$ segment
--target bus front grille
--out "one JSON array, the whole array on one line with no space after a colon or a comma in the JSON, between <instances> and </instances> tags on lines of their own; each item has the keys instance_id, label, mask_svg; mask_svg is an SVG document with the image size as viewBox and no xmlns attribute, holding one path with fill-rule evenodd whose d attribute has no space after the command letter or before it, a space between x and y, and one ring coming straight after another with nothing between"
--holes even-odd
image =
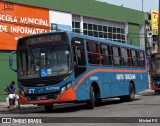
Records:
<instances>
[{"instance_id":1,"label":"bus front grille","mask_svg":"<svg viewBox=\"0 0 160 126\"><path fill-rule=\"evenodd\" d=\"M60 93L52 93L54 94L42 95L25 95L25 97L26 97L28 101L32 101L45 100L53 100L57 99L57 98L59 94Z\"/></svg>"},{"instance_id":2,"label":"bus front grille","mask_svg":"<svg viewBox=\"0 0 160 126\"><path fill-rule=\"evenodd\" d=\"M18 79L18 82L22 85L26 87L33 87L48 86L57 84L61 82L70 75L67 74L67 75L63 75L52 77L37 78L25 79Z\"/></svg>"}]
</instances>

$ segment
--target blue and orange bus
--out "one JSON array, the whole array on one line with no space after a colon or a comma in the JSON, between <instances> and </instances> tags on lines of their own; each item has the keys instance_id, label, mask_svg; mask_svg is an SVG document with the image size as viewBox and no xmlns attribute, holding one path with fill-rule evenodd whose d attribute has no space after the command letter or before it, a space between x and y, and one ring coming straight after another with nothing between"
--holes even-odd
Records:
<instances>
[{"instance_id":1,"label":"blue and orange bus","mask_svg":"<svg viewBox=\"0 0 160 126\"><path fill-rule=\"evenodd\" d=\"M47 111L52 110L54 103L73 102L86 102L89 109L94 109L95 104L99 104L102 100L106 98L117 97L124 101L133 101L135 97L135 94L148 88L148 71L146 61L145 51L144 48L139 47L131 45L98 38L84 35L76 33L63 31L58 31L60 32L46 33L28 36L19 39L17 46L17 50L10 54L10 68L17 72L18 82L20 101L21 104L30 104L43 105ZM15 52L17 56L17 69L12 68L12 56Z\"/></svg>"},{"instance_id":2,"label":"blue and orange bus","mask_svg":"<svg viewBox=\"0 0 160 126\"><path fill-rule=\"evenodd\" d=\"M150 88L155 91L156 94L160 94L160 54L158 51L157 53L151 54L149 63L150 71Z\"/></svg>"}]
</instances>

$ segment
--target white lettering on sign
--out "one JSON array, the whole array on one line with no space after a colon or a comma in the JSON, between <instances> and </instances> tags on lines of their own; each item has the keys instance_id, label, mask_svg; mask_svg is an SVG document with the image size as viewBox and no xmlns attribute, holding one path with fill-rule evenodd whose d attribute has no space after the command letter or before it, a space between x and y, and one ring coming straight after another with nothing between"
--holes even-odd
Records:
<instances>
[{"instance_id":1,"label":"white lettering on sign","mask_svg":"<svg viewBox=\"0 0 160 126\"><path fill-rule=\"evenodd\" d=\"M136 79L136 78L135 74L124 74L126 80L127 79Z\"/></svg>"},{"instance_id":2,"label":"white lettering on sign","mask_svg":"<svg viewBox=\"0 0 160 126\"><path fill-rule=\"evenodd\" d=\"M116 79L119 80L123 80L124 79L124 75L122 74L116 74Z\"/></svg>"},{"instance_id":3,"label":"white lettering on sign","mask_svg":"<svg viewBox=\"0 0 160 126\"><path fill-rule=\"evenodd\" d=\"M122 80L126 79L127 80L136 79L136 75L134 74L116 74L116 80Z\"/></svg>"},{"instance_id":4,"label":"white lettering on sign","mask_svg":"<svg viewBox=\"0 0 160 126\"><path fill-rule=\"evenodd\" d=\"M40 33L47 32L47 30L38 28L26 27L15 26L11 26L10 29L11 33L15 33L28 34L36 34Z\"/></svg>"},{"instance_id":5,"label":"white lettering on sign","mask_svg":"<svg viewBox=\"0 0 160 126\"><path fill-rule=\"evenodd\" d=\"M49 26L49 24L48 20L36 18L22 17L21 16L19 21L18 18L16 16L10 15L0 14L0 21L7 22L16 23L20 23L30 25L30 24L44 26Z\"/></svg>"},{"instance_id":6,"label":"white lettering on sign","mask_svg":"<svg viewBox=\"0 0 160 126\"><path fill-rule=\"evenodd\" d=\"M7 26L5 25L0 25L0 32L7 32Z\"/></svg>"},{"instance_id":7,"label":"white lettering on sign","mask_svg":"<svg viewBox=\"0 0 160 126\"><path fill-rule=\"evenodd\" d=\"M9 15L1 14L0 15L0 21L7 22L17 23L18 21L16 16Z\"/></svg>"},{"instance_id":8,"label":"white lettering on sign","mask_svg":"<svg viewBox=\"0 0 160 126\"><path fill-rule=\"evenodd\" d=\"M20 23L28 24L32 24L44 26L49 26L49 24L47 20L46 20L35 18L21 17L20 19Z\"/></svg>"},{"instance_id":9,"label":"white lettering on sign","mask_svg":"<svg viewBox=\"0 0 160 126\"><path fill-rule=\"evenodd\" d=\"M98 80L98 77L96 76L92 76L91 75L90 80L95 80L93 81Z\"/></svg>"},{"instance_id":10,"label":"white lettering on sign","mask_svg":"<svg viewBox=\"0 0 160 126\"><path fill-rule=\"evenodd\" d=\"M61 88L57 87L47 87L46 90L59 90Z\"/></svg>"},{"instance_id":11,"label":"white lettering on sign","mask_svg":"<svg viewBox=\"0 0 160 126\"><path fill-rule=\"evenodd\" d=\"M35 34L48 32L48 30L46 28L38 27L37 26L43 26L48 27L49 25L49 24L48 20L37 18L21 17L17 17L12 15L4 14L0 14L0 22L9 23L7 22L11 23L11 26L4 25L0 25L0 32L10 32L14 34L14 33L19 34L19 33L22 34ZM34 25L34 26L36 25L36 27L31 27L30 25ZM16 24L18 25L15 25ZM24 24L26 25L23 25ZM29 25L29 28L28 26Z\"/></svg>"},{"instance_id":12,"label":"white lettering on sign","mask_svg":"<svg viewBox=\"0 0 160 126\"><path fill-rule=\"evenodd\" d=\"M29 89L29 93L34 93L35 89Z\"/></svg>"}]
</instances>

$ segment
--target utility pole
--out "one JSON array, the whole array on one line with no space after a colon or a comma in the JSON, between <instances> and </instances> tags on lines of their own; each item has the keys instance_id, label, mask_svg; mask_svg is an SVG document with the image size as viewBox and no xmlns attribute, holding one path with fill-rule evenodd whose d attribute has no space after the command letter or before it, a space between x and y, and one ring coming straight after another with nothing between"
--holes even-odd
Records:
<instances>
[{"instance_id":1,"label":"utility pole","mask_svg":"<svg viewBox=\"0 0 160 126\"><path fill-rule=\"evenodd\" d=\"M158 16L158 52L160 52L160 0L159 1L159 9L158 13L159 11Z\"/></svg>"},{"instance_id":2,"label":"utility pole","mask_svg":"<svg viewBox=\"0 0 160 126\"><path fill-rule=\"evenodd\" d=\"M142 0L142 12L143 10L143 6L144 0Z\"/></svg>"}]
</instances>

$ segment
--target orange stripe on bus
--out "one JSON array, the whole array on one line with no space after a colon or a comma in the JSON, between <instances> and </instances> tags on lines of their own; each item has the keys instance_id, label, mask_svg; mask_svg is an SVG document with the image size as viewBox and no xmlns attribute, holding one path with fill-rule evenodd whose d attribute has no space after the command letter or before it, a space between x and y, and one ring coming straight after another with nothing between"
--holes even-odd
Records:
<instances>
[{"instance_id":1,"label":"orange stripe on bus","mask_svg":"<svg viewBox=\"0 0 160 126\"><path fill-rule=\"evenodd\" d=\"M94 73L99 72L125 72L138 73L143 73L147 72L147 68L146 70L127 70L113 69L95 69L85 74L78 82L74 88L75 91L81 83L89 76Z\"/></svg>"}]
</instances>

